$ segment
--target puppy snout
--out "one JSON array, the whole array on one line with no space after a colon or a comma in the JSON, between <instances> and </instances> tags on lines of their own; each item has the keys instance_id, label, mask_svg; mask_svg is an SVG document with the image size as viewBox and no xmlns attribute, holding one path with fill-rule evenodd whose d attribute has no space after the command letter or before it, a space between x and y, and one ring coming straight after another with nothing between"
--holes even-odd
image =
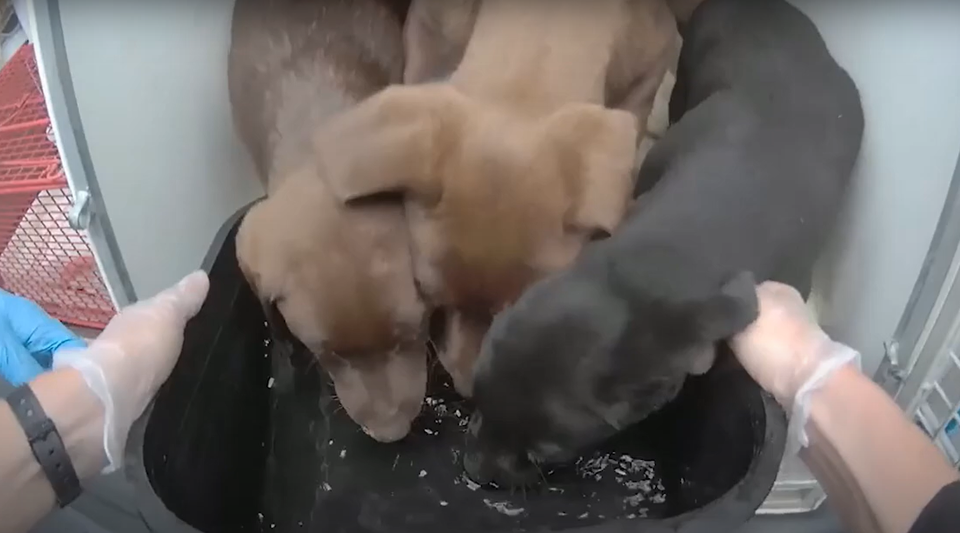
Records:
<instances>
[{"instance_id":1,"label":"puppy snout","mask_svg":"<svg viewBox=\"0 0 960 533\"><path fill-rule=\"evenodd\" d=\"M482 454L476 452L472 453L468 453L464 454L463 463L464 470L468 477L475 482L482 485L487 484L494 480L491 469L486 467Z\"/></svg>"},{"instance_id":2,"label":"puppy snout","mask_svg":"<svg viewBox=\"0 0 960 533\"><path fill-rule=\"evenodd\" d=\"M482 485L488 485L495 484L501 487L513 487L536 485L540 478L538 467L528 459L526 453L515 453L507 451L491 451L484 448L477 438L468 433L463 462L464 471L470 479Z\"/></svg>"},{"instance_id":3,"label":"puppy snout","mask_svg":"<svg viewBox=\"0 0 960 533\"><path fill-rule=\"evenodd\" d=\"M477 483L484 485L494 484L502 488L510 488L536 485L540 480L540 475L537 466L531 462L522 454L487 454L480 452L469 452L464 455L463 463L464 469L468 477Z\"/></svg>"},{"instance_id":4,"label":"puppy snout","mask_svg":"<svg viewBox=\"0 0 960 533\"><path fill-rule=\"evenodd\" d=\"M411 420L404 418L394 418L389 420L371 424L361 424L361 429L369 436L375 440L386 443L399 441L409 434L411 427Z\"/></svg>"},{"instance_id":5,"label":"puppy snout","mask_svg":"<svg viewBox=\"0 0 960 533\"><path fill-rule=\"evenodd\" d=\"M376 401L370 398L356 403L345 401L341 396L341 402L348 414L360 427L365 434L380 442L394 442L402 439L410 432L412 423L418 414L420 405L409 402L398 402Z\"/></svg>"}]
</instances>

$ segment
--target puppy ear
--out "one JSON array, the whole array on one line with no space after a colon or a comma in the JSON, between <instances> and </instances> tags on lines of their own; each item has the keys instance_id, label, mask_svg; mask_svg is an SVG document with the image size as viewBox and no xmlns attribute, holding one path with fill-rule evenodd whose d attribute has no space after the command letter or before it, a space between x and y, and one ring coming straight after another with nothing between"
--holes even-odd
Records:
<instances>
[{"instance_id":1,"label":"puppy ear","mask_svg":"<svg viewBox=\"0 0 960 533\"><path fill-rule=\"evenodd\" d=\"M565 172L573 172L571 187L574 192L574 204L567 221L569 225L585 232L611 234L625 215L634 181L633 177L637 143L639 132L636 116L629 112L605 108L601 105L577 103L565 106L547 119L547 126L553 134L561 140L561 148L565 153Z\"/></svg>"},{"instance_id":2,"label":"puppy ear","mask_svg":"<svg viewBox=\"0 0 960 533\"><path fill-rule=\"evenodd\" d=\"M411 86L390 86L330 120L321 130L316 139L323 174L336 197L344 203L381 193L400 192L432 197L439 194L440 180L435 170L437 161L455 133L451 131L459 125L465 99L451 87L439 84Z\"/></svg>"},{"instance_id":3,"label":"puppy ear","mask_svg":"<svg viewBox=\"0 0 960 533\"><path fill-rule=\"evenodd\" d=\"M743 330L757 319L759 311L759 305L756 293L756 282L751 272L742 271L731 278L722 285L718 294L707 300L700 311L699 320L700 329L703 340L713 342L728 338Z\"/></svg>"}]
</instances>

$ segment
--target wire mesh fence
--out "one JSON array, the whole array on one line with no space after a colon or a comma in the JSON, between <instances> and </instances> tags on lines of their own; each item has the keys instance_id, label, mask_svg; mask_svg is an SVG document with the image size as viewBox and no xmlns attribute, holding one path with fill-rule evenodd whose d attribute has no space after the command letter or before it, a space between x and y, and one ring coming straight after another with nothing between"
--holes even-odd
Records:
<instances>
[{"instance_id":1,"label":"wire mesh fence","mask_svg":"<svg viewBox=\"0 0 960 533\"><path fill-rule=\"evenodd\" d=\"M115 312L86 235L70 227L67 217L73 200L64 175L43 96L32 45L26 44L21 47L0 71L0 287L33 300L53 316L69 324L101 330Z\"/></svg>"}]
</instances>

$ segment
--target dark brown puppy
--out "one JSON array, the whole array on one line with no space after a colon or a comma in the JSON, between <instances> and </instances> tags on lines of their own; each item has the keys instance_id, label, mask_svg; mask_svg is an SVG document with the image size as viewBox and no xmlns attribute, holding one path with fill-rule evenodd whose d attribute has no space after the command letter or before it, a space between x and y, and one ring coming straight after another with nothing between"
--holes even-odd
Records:
<instances>
[{"instance_id":1,"label":"dark brown puppy","mask_svg":"<svg viewBox=\"0 0 960 533\"><path fill-rule=\"evenodd\" d=\"M229 58L230 95L237 129L268 189L268 197L249 210L237 234L237 258L246 277L268 309L275 305L290 331L313 352L333 380L338 397L349 415L372 437L385 442L402 438L419 412L426 388L425 307L415 289L406 222L399 202L346 207L335 199L327 185L337 152L320 159L316 138L327 126L327 120L389 84L400 82L403 67L401 20L386 2L371 0L238 0L234 12L233 41Z\"/></svg>"}]
</instances>

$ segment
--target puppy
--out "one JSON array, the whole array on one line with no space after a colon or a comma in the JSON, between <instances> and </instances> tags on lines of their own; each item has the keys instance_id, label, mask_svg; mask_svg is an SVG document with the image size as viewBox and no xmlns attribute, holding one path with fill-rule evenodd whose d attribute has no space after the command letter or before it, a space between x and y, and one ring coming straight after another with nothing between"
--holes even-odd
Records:
<instances>
[{"instance_id":1,"label":"puppy","mask_svg":"<svg viewBox=\"0 0 960 533\"><path fill-rule=\"evenodd\" d=\"M315 138L331 117L402 77L401 22L387 5L371 0L238 0L235 7L232 45L229 58L229 85L236 126L269 190L269 196L248 211L237 233L237 257L242 270L270 314L275 305L290 332L308 348L331 377L343 408L370 436L379 441L394 441L405 436L422 405L427 379L425 336L426 308L414 285L408 233L401 205L381 202L346 208L336 199L328 185L327 162L320 160ZM337 158L336 151L324 157Z\"/></svg>"},{"instance_id":2,"label":"puppy","mask_svg":"<svg viewBox=\"0 0 960 533\"><path fill-rule=\"evenodd\" d=\"M650 153L641 170L636 194L648 192L615 235L585 251L569 269L533 285L514 305L496 318L484 342L476 370L475 401L478 409L469 426L465 468L473 479L511 485L537 481L537 464L564 461L647 416L674 398L688 375L705 373L714 361L714 345L750 324L758 314L754 281L779 280L809 293L813 266L833 226L860 149L864 122L858 90L846 72L833 60L814 24L784 0L706 0L694 13L685 29L677 83L671 101L672 126Z\"/></svg>"},{"instance_id":3,"label":"puppy","mask_svg":"<svg viewBox=\"0 0 960 533\"><path fill-rule=\"evenodd\" d=\"M611 107L624 109L634 113L642 125L647 125L656 96L668 70L675 65L679 44L675 21L665 0L625 0L620 2L624 11L622 27L609 29L615 37L614 49L607 61L605 83L605 104ZM440 80L450 75L460 63L472 35L474 25L483 0L414 0L411 4L408 18L404 30L406 57L404 83L413 84ZM582 38L575 34L574 39Z\"/></svg>"},{"instance_id":4,"label":"puppy","mask_svg":"<svg viewBox=\"0 0 960 533\"><path fill-rule=\"evenodd\" d=\"M386 192L404 192L412 236L416 278L429 301L448 310L447 339L439 357L462 395L471 395L472 369L483 336L494 314L517 298L531 282L570 263L589 239L611 233L625 213L633 184L633 166L639 130L634 114L604 107L606 101L628 99L629 87L649 84L651 101L663 72L657 70L658 53L637 52L628 37L637 27L650 25L659 3L653 0L640 4L618 0L543 2L484 0L478 4L461 63L445 82L388 88L343 116L327 148L340 154L349 167L329 173L350 180L334 184L339 198L347 202ZM649 75L640 78L623 67L628 51ZM464 24L451 25L460 33ZM418 16L413 5L410 20Z\"/></svg>"}]
</instances>

